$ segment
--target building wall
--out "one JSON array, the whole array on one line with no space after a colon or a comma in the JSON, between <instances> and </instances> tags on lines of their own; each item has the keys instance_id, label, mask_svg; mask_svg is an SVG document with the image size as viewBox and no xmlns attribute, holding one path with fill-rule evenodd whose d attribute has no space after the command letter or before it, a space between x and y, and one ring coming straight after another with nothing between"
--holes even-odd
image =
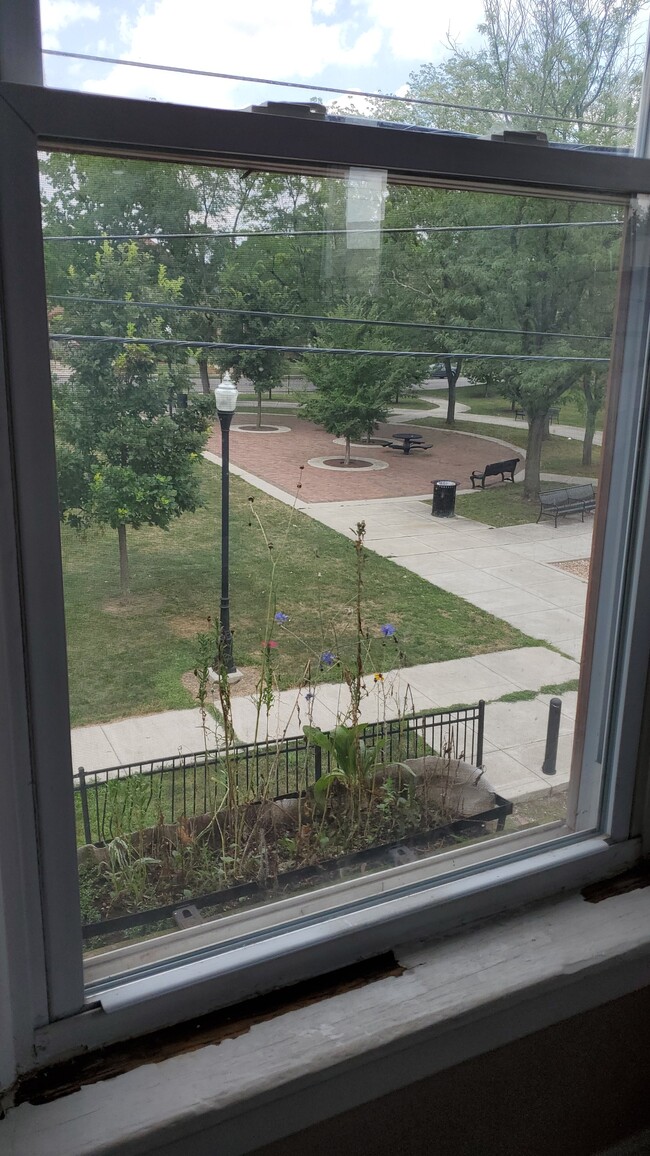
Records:
<instances>
[{"instance_id":1,"label":"building wall","mask_svg":"<svg viewBox=\"0 0 650 1156\"><path fill-rule=\"evenodd\" d=\"M257 1150L255 1156L432 1156L592 1156L650 1125L650 987L472 1060L440 1074Z\"/></svg>"}]
</instances>

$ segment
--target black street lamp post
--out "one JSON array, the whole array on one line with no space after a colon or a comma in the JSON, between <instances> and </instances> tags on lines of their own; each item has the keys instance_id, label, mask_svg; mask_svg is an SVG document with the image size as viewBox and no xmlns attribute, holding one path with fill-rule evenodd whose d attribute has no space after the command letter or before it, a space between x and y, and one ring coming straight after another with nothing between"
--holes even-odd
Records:
<instances>
[{"instance_id":1,"label":"black street lamp post","mask_svg":"<svg viewBox=\"0 0 650 1156\"><path fill-rule=\"evenodd\" d=\"M222 465L221 498L221 589L220 612L220 653L215 660L215 671L223 665L230 676L236 672L233 654L233 642L230 624L229 589L229 433L238 398L237 390L228 372L225 373L220 384L215 389L216 408L220 424L222 445L221 449Z\"/></svg>"}]
</instances>

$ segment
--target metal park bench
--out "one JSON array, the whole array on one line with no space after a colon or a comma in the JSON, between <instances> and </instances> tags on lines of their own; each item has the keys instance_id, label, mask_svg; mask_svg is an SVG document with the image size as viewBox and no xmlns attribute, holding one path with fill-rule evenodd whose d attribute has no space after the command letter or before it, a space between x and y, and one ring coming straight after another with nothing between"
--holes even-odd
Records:
<instances>
[{"instance_id":1,"label":"metal park bench","mask_svg":"<svg viewBox=\"0 0 650 1156\"><path fill-rule=\"evenodd\" d=\"M493 476L501 475L501 481L509 480L514 483L514 473L520 460L517 456L517 458L494 463L486 465L482 472L477 471L473 471L470 477L472 488L475 488L475 482L481 481L481 488L485 489L485 478Z\"/></svg>"},{"instance_id":2,"label":"metal park bench","mask_svg":"<svg viewBox=\"0 0 650 1156\"><path fill-rule=\"evenodd\" d=\"M559 422L560 414L560 407L550 407L548 411L548 418L549 422ZM525 409L518 407L515 410L515 420L521 418L526 420L527 416Z\"/></svg>"},{"instance_id":3,"label":"metal park bench","mask_svg":"<svg viewBox=\"0 0 650 1156\"><path fill-rule=\"evenodd\" d=\"M583 523L585 513L593 512L595 508L595 491L592 483L571 486L561 489L549 491L540 494L540 510L537 522L544 516L552 517L556 528L558 517L580 512Z\"/></svg>"}]
</instances>

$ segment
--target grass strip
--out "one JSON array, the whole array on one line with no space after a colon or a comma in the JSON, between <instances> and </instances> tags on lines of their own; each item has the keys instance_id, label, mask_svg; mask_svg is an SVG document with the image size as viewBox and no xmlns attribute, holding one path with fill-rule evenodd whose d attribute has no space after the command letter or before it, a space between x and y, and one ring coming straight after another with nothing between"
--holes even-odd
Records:
<instances>
[{"instance_id":1,"label":"grass strip","mask_svg":"<svg viewBox=\"0 0 650 1156\"><path fill-rule=\"evenodd\" d=\"M113 531L90 530L82 534L63 526L62 540L72 726L194 706L192 695L181 681L197 664L196 635L218 614L220 566L220 469L210 463L202 462L204 507L177 520L168 531L150 527L128 532L132 595L123 602L119 592L117 536ZM239 666L259 669L266 641L278 642L270 657L279 689L300 685L308 662L314 682L341 682L343 667L353 668L355 655L355 550L352 541L233 477L231 481L230 593L235 658ZM513 627L370 551L363 578L366 662L370 672L538 644ZM285 626L267 622L268 606L290 616ZM340 662L328 668L319 663L319 656L330 650ZM250 497L265 528L270 552L250 507ZM393 637L383 638L379 627L388 622L396 627ZM271 557L277 560L275 593L271 588Z\"/></svg>"}]
</instances>

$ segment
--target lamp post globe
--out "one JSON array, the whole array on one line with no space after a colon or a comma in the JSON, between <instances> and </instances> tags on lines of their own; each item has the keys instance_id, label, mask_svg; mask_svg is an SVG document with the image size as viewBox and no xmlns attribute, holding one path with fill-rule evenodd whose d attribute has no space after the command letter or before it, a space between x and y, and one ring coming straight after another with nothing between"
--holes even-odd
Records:
<instances>
[{"instance_id":1,"label":"lamp post globe","mask_svg":"<svg viewBox=\"0 0 650 1156\"><path fill-rule=\"evenodd\" d=\"M229 589L229 436L231 421L237 405L238 391L228 371L222 377L220 384L214 390L217 414L220 422L222 447L221 451L222 463L221 488L221 588L220 611L220 639L219 652L215 660L215 670L218 671L224 667L229 677L238 674L233 655L233 641L230 623Z\"/></svg>"}]
</instances>

